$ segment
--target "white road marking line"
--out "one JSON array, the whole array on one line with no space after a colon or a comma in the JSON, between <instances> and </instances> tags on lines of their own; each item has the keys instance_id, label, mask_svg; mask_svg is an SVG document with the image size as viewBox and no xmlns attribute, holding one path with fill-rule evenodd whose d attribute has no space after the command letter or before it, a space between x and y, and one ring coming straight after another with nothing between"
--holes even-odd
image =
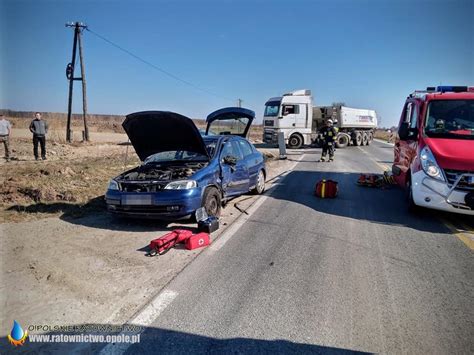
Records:
<instances>
[{"instance_id":1,"label":"white road marking line","mask_svg":"<svg viewBox=\"0 0 474 355\"><path fill-rule=\"evenodd\" d=\"M251 216L265 201L271 194L271 191L277 186L281 184L283 180L287 177L288 173L293 170L298 163L302 160L305 155L306 154L302 154L290 167L284 174L280 176L280 180L273 185L267 192L270 192L270 194L263 195L258 198L251 206L247 211L247 214L243 213L228 228L217 240L214 244L213 242L208 249L208 253L212 253L217 251L221 249L225 244L240 228L245 223L249 220Z\"/></svg>"},{"instance_id":2,"label":"white road marking line","mask_svg":"<svg viewBox=\"0 0 474 355\"><path fill-rule=\"evenodd\" d=\"M165 289L161 292L142 310L130 321L128 322L129 324L140 325L146 327L153 323L158 317L172 302L178 295L178 293L174 291ZM101 355L118 354L122 354L133 344L127 343L110 343L101 350L99 354ZM145 329L144 327L140 332L134 334L141 334ZM126 331L119 334L127 335Z\"/></svg>"}]
</instances>

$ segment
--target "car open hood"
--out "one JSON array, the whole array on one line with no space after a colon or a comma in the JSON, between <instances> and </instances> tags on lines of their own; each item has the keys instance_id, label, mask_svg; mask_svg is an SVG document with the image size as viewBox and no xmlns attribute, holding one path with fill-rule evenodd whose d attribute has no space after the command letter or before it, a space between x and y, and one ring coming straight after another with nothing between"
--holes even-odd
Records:
<instances>
[{"instance_id":1,"label":"car open hood","mask_svg":"<svg viewBox=\"0 0 474 355\"><path fill-rule=\"evenodd\" d=\"M206 134L208 134L210 130L213 131L218 132L218 134L231 134L240 136L245 138L250 128L252 122L255 117L255 112L251 110L245 108L235 107L226 107L213 112L207 116L206 123L207 121ZM240 127L228 125L229 130L226 130L224 125L224 129L220 128L216 128L213 124L225 123L223 122L230 123L234 120ZM238 130L236 131L236 127Z\"/></svg>"},{"instance_id":2,"label":"car open hood","mask_svg":"<svg viewBox=\"0 0 474 355\"><path fill-rule=\"evenodd\" d=\"M160 152L180 150L194 152L209 157L205 144L197 128L191 119L182 115L173 112L157 111L144 111L127 115L125 120L122 125L132 144L137 154L142 161L149 156Z\"/></svg>"},{"instance_id":3,"label":"car open hood","mask_svg":"<svg viewBox=\"0 0 474 355\"><path fill-rule=\"evenodd\" d=\"M474 171L474 140L435 138L424 138L425 142L429 147L434 155L436 160L442 169L446 169L461 170Z\"/></svg>"}]
</instances>

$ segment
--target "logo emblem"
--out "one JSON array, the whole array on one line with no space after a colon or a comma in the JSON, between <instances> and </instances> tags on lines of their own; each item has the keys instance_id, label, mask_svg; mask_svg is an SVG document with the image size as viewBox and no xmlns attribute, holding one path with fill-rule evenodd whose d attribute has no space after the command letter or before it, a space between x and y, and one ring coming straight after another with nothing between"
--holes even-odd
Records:
<instances>
[{"instance_id":1,"label":"logo emblem","mask_svg":"<svg viewBox=\"0 0 474 355\"><path fill-rule=\"evenodd\" d=\"M27 330L24 331L19 323L14 320L13 322L13 326L10 334L6 335L10 343L15 346L22 346L25 342L28 335L28 334Z\"/></svg>"},{"instance_id":2,"label":"logo emblem","mask_svg":"<svg viewBox=\"0 0 474 355\"><path fill-rule=\"evenodd\" d=\"M202 238L200 239L199 239L198 243L199 245L203 245L204 243L204 239Z\"/></svg>"}]
</instances>

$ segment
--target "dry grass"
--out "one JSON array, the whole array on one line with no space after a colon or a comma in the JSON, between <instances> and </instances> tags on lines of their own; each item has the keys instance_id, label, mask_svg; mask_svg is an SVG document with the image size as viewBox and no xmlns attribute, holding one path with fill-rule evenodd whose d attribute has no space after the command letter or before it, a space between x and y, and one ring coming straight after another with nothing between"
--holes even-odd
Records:
<instances>
[{"instance_id":1,"label":"dry grass","mask_svg":"<svg viewBox=\"0 0 474 355\"><path fill-rule=\"evenodd\" d=\"M104 208L101 196L106 190L108 181L124 170L124 160L122 155L111 155L101 157L80 159L69 162L63 161L56 161L11 165L3 165L0 169L1 174L0 181L0 211L2 221L16 221L40 217L47 215L62 213L77 215L81 215L86 211L98 208ZM138 164L138 159L129 157L128 163L134 166Z\"/></svg>"},{"instance_id":2,"label":"dry grass","mask_svg":"<svg viewBox=\"0 0 474 355\"><path fill-rule=\"evenodd\" d=\"M107 118L97 117L92 116L88 118L88 123L89 131L94 132L103 132L124 133L122 125L124 118L123 116L111 116ZM67 123L67 118L53 116L49 118L47 114L43 114L43 118L48 122L49 130L65 131ZM27 129L32 121L32 117L17 117L5 116L12 123L13 128L22 128ZM71 129L75 131L82 131L84 128L82 116L78 117L73 117L71 124Z\"/></svg>"},{"instance_id":3,"label":"dry grass","mask_svg":"<svg viewBox=\"0 0 474 355\"><path fill-rule=\"evenodd\" d=\"M88 123L89 131L94 132L124 133L122 126L125 116L115 115L98 115L90 114L88 117ZM41 115L48 123L50 131L62 132L58 137L54 137L58 143L65 141L64 134L67 122L67 115L64 113L57 113L45 112ZM4 111L0 110L12 124L13 128L20 128L27 129L29 126L34 116L34 112L22 112ZM82 131L84 128L82 115L73 114L71 124L71 129L75 131ZM249 138L261 141L263 133L263 126L259 125L252 125ZM193 119L198 128L205 129L206 125L205 120L197 118ZM50 134L50 139L54 138Z\"/></svg>"},{"instance_id":4,"label":"dry grass","mask_svg":"<svg viewBox=\"0 0 474 355\"><path fill-rule=\"evenodd\" d=\"M390 133L389 133L385 130L376 130L374 136L375 138L386 141L388 142L391 135Z\"/></svg>"}]
</instances>

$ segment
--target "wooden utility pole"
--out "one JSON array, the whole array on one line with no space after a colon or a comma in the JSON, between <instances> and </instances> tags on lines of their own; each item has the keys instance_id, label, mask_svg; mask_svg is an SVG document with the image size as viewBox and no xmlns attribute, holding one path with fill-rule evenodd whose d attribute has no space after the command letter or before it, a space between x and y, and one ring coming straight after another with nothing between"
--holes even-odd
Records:
<instances>
[{"instance_id":1,"label":"wooden utility pole","mask_svg":"<svg viewBox=\"0 0 474 355\"><path fill-rule=\"evenodd\" d=\"M72 141L71 120L72 112L73 90L73 84L75 80L82 81L83 105L83 115L84 129L83 138L85 141L89 141L89 134L87 122L87 102L86 87L85 68L83 55L82 38L82 30L88 27L87 25L77 22L73 23L67 23L66 27L74 27L74 38L72 56L72 60L67 66L66 71L66 75L69 81L68 115L67 124L66 140L70 142ZM81 69L81 76L76 78L74 76L77 48L77 43L79 43L79 54Z\"/></svg>"}]
</instances>

